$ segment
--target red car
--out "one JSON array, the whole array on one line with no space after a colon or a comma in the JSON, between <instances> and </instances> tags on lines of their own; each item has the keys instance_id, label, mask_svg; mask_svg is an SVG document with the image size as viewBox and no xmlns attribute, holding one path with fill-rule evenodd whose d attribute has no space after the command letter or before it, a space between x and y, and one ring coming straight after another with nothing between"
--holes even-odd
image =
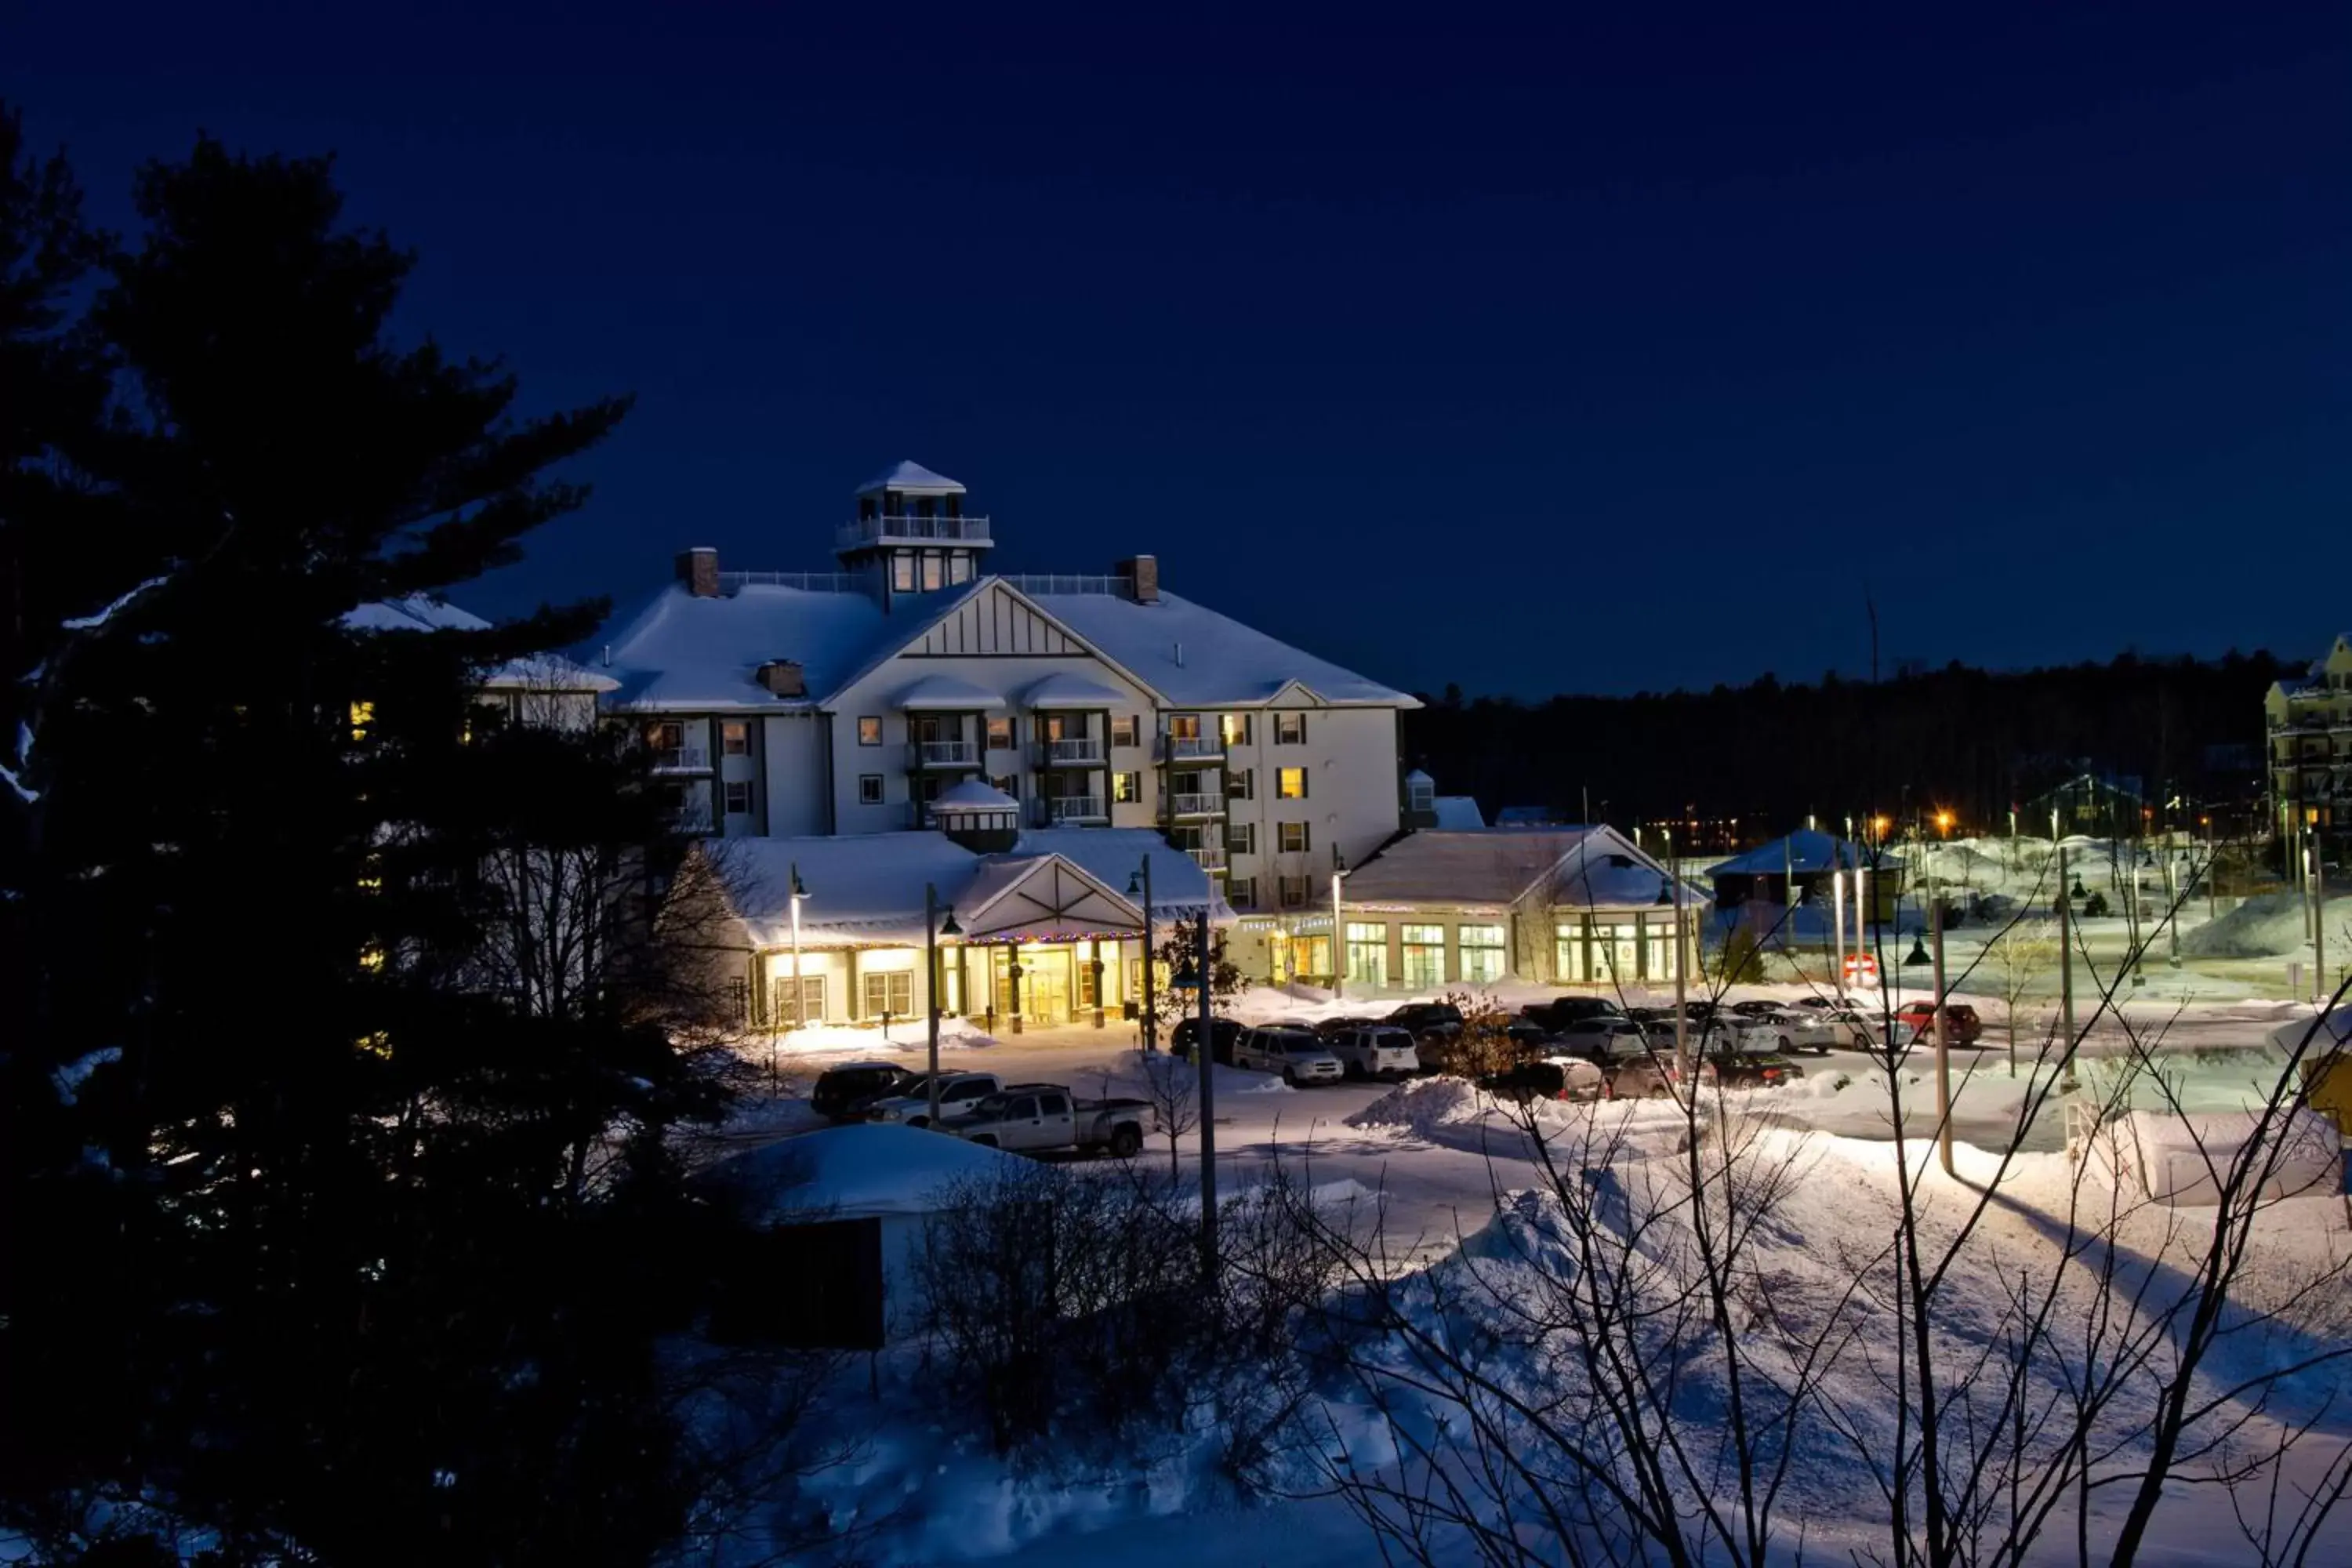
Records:
<instances>
[{"instance_id":1,"label":"red car","mask_svg":"<svg viewBox=\"0 0 2352 1568\"><path fill-rule=\"evenodd\" d=\"M1981 1023L1974 1008L1969 1005L1946 1003L1943 1018L1948 1045L1964 1047L1975 1045L1982 1034ZM1930 1000L1907 1003L1894 1015L1897 1022L1910 1026L1916 1043L1932 1043L1934 1005Z\"/></svg>"}]
</instances>

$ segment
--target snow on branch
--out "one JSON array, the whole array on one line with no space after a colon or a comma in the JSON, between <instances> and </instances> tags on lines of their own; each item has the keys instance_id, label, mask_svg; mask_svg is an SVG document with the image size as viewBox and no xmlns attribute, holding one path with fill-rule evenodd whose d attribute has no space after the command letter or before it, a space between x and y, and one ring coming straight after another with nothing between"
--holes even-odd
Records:
<instances>
[{"instance_id":1,"label":"snow on branch","mask_svg":"<svg viewBox=\"0 0 2352 1568\"><path fill-rule=\"evenodd\" d=\"M146 580L125 592L92 616L67 619L60 624L65 630L90 630L101 627L115 615L140 595L167 581L167 576L160 575Z\"/></svg>"}]
</instances>

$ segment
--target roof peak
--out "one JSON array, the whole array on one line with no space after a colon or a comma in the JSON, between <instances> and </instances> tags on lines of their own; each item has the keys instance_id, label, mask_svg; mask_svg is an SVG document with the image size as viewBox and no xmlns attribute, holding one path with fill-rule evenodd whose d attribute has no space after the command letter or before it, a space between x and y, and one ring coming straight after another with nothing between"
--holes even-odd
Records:
<instances>
[{"instance_id":1,"label":"roof peak","mask_svg":"<svg viewBox=\"0 0 2352 1568\"><path fill-rule=\"evenodd\" d=\"M967 492L964 485L909 459L901 459L859 487L854 494L861 497L883 489L916 490L940 494Z\"/></svg>"}]
</instances>

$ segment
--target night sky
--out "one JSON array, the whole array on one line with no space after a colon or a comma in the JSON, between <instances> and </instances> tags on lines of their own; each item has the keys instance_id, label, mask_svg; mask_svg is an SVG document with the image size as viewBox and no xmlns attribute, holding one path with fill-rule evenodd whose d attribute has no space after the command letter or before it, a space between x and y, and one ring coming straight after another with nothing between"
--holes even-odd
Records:
<instances>
[{"instance_id":1,"label":"night sky","mask_svg":"<svg viewBox=\"0 0 2352 1568\"><path fill-rule=\"evenodd\" d=\"M902 456L962 479L997 522L1001 569L1103 572L1117 555L1157 552L1168 585L1395 684L1537 695L1867 672L1864 586L1878 601L1885 658L2021 664L2242 646L2309 655L2352 621L2346 584L2352 351L2352 9L2338 5L1874 6L1545 7L1540 21L1448 5L1268 23L1254 8L1021 7L649 5L563 7L16 5L0 13L0 84L37 146L67 142L104 222L127 228L129 173L145 156L183 154L200 126L248 151L337 152L352 215L421 252L404 325L512 362L534 406L634 390L635 414L589 465L591 510L541 535L533 560L464 595L491 614L583 594L642 596L684 544L715 543L726 565L820 569L856 482Z\"/></svg>"}]
</instances>

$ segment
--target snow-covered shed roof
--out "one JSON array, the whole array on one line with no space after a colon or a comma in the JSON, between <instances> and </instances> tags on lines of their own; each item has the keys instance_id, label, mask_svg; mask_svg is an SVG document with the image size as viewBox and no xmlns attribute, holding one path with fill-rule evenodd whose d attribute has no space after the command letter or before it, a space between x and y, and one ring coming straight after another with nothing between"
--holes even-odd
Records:
<instances>
[{"instance_id":1,"label":"snow-covered shed roof","mask_svg":"<svg viewBox=\"0 0 2352 1568\"><path fill-rule=\"evenodd\" d=\"M967 492L964 485L910 460L902 459L860 486L854 494L860 497L886 489L941 494Z\"/></svg>"},{"instance_id":2,"label":"snow-covered shed roof","mask_svg":"<svg viewBox=\"0 0 2352 1568\"><path fill-rule=\"evenodd\" d=\"M422 594L362 605L343 616L343 625L355 631L486 631L493 623L445 601ZM482 679L485 688L527 687L534 689L607 692L617 689L619 682L553 652L508 661L488 671Z\"/></svg>"},{"instance_id":3,"label":"snow-covered shed roof","mask_svg":"<svg viewBox=\"0 0 2352 1568\"><path fill-rule=\"evenodd\" d=\"M1048 676L1025 689L1021 696L1022 705L1034 710L1110 708L1127 701L1120 692L1100 683L1065 672Z\"/></svg>"},{"instance_id":4,"label":"snow-covered shed roof","mask_svg":"<svg viewBox=\"0 0 2352 1568\"><path fill-rule=\"evenodd\" d=\"M1003 696L975 684L951 677L934 674L919 679L894 696L894 706L904 711L950 710L997 709L1005 706Z\"/></svg>"},{"instance_id":5,"label":"snow-covered shed roof","mask_svg":"<svg viewBox=\"0 0 2352 1568\"><path fill-rule=\"evenodd\" d=\"M1433 797L1433 807L1436 819L1436 829L1449 831L1471 831L1484 829L1486 826L1475 797L1465 795Z\"/></svg>"},{"instance_id":6,"label":"snow-covered shed roof","mask_svg":"<svg viewBox=\"0 0 2352 1568\"><path fill-rule=\"evenodd\" d=\"M1035 604L1134 678L1175 705L1208 708L1264 705L1295 684L1321 703L1419 707L1414 699L1278 640L1205 606L1163 591L1157 602L1146 604L1111 594L1044 594L1030 595Z\"/></svg>"},{"instance_id":7,"label":"snow-covered shed roof","mask_svg":"<svg viewBox=\"0 0 2352 1568\"><path fill-rule=\"evenodd\" d=\"M819 1131L733 1156L713 1166L703 1180L732 1196L745 1220L766 1225L937 1213L952 1187L971 1180L1039 1170L1020 1157L950 1136L894 1124L866 1123Z\"/></svg>"},{"instance_id":8,"label":"snow-covered shed roof","mask_svg":"<svg viewBox=\"0 0 2352 1568\"><path fill-rule=\"evenodd\" d=\"M1866 865L1900 863L1896 856L1883 856L1877 861L1853 843L1817 830L1799 829L1781 838L1710 867L1707 875L1781 875L1790 870L1801 875L1823 873Z\"/></svg>"},{"instance_id":9,"label":"snow-covered shed roof","mask_svg":"<svg viewBox=\"0 0 2352 1568\"><path fill-rule=\"evenodd\" d=\"M1636 909L1672 903L1672 879L1666 868L1607 826L1549 829L1424 831L1409 834L1348 875L1341 896L1347 905L1428 903L1505 907L1534 894L1554 908ZM1686 887L1686 902L1706 902L1707 894Z\"/></svg>"}]
</instances>

